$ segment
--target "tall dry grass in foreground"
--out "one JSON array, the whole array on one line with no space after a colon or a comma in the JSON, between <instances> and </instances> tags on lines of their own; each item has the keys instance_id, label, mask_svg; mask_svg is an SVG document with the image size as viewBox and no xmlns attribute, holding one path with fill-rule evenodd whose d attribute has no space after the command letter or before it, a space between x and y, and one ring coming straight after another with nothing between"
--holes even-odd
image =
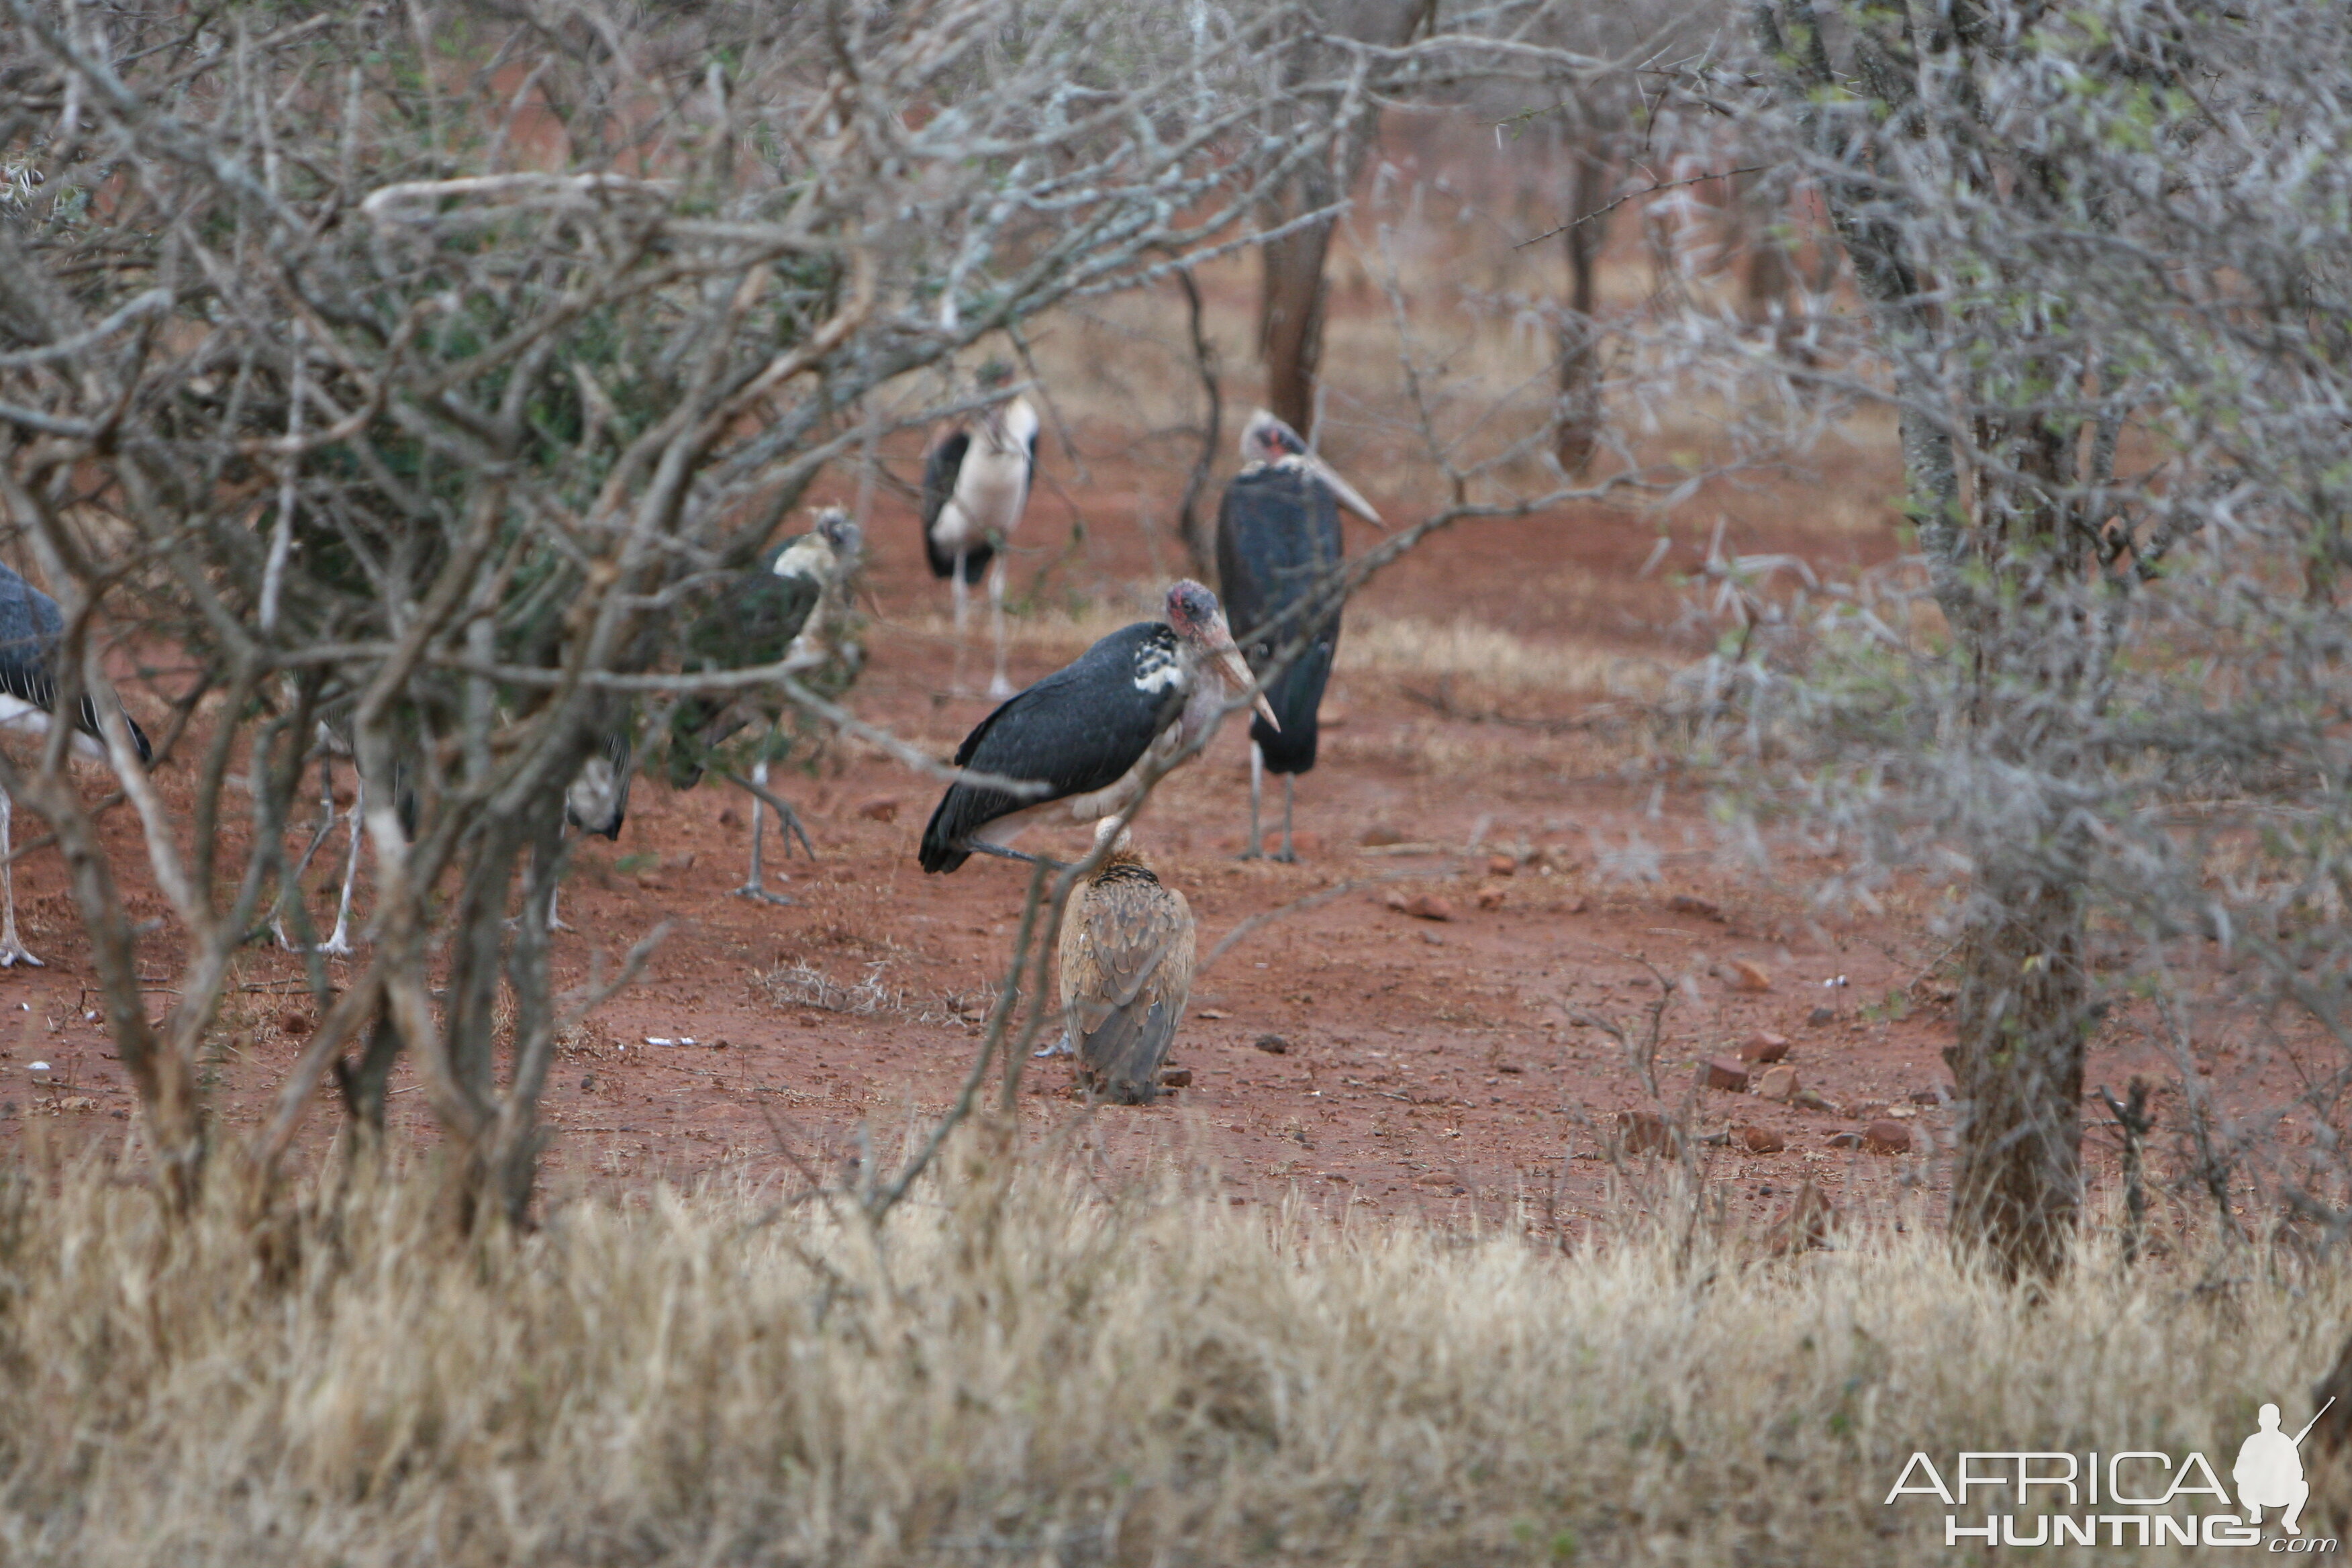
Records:
<instances>
[{"instance_id":1,"label":"tall dry grass in foreground","mask_svg":"<svg viewBox=\"0 0 2352 1568\"><path fill-rule=\"evenodd\" d=\"M418 1180L387 1184L323 1218L257 1233L225 1197L182 1229L162 1225L150 1194L86 1169L53 1185L13 1175L0 1184L0 1560L13 1564L545 1563L1948 1563L1937 1505L1879 1505L1912 1448L2234 1449L2262 1398L2299 1404L2327 1363L2352 1293L2341 1272L2200 1291L2189 1277L2090 1260L2042 1308L1954 1273L1938 1241L1894 1236L1787 1262L1742 1261L1729 1249L1678 1268L1673 1244L1634 1241L1566 1258L1515 1238L1465 1239L1404 1225L1350 1229L1245 1215L1171 1191L1113 1197L1035 1172L1003 1188L963 1178L893 1217L882 1244L813 1205L772 1208L751 1194L665 1192L559 1206L539 1234L460 1247L442 1239Z\"/></svg>"}]
</instances>

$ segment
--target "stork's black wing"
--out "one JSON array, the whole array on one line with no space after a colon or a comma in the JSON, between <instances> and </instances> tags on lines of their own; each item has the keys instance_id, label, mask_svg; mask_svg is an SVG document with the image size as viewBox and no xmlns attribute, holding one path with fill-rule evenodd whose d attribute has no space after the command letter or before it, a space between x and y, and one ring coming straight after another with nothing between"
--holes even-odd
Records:
<instances>
[{"instance_id":1,"label":"stork's black wing","mask_svg":"<svg viewBox=\"0 0 2352 1568\"><path fill-rule=\"evenodd\" d=\"M926 872L953 871L969 857L963 842L992 820L1045 802L1091 793L1118 782L1139 762L1161 731L1179 718L1185 697L1183 683L1161 673L1178 668L1175 634L1164 624L1138 622L1098 641L1076 660L1006 700L969 735L954 757L958 766L1047 785L1045 794L1025 797L966 783L951 784L934 811L920 843L919 859Z\"/></svg>"},{"instance_id":2,"label":"stork's black wing","mask_svg":"<svg viewBox=\"0 0 2352 1568\"><path fill-rule=\"evenodd\" d=\"M971 439L969 429L958 427L932 447L927 457L922 487L921 521L927 536L937 522L953 493L955 482Z\"/></svg>"},{"instance_id":3,"label":"stork's black wing","mask_svg":"<svg viewBox=\"0 0 2352 1568\"><path fill-rule=\"evenodd\" d=\"M1263 715L1254 715L1249 736L1259 748L1265 770L1274 773L1304 773L1316 766L1319 734L1318 710L1336 656L1337 625L1335 617L1328 636L1318 636L1266 689L1266 698L1279 722L1279 731L1268 726Z\"/></svg>"},{"instance_id":4,"label":"stork's black wing","mask_svg":"<svg viewBox=\"0 0 2352 1568\"><path fill-rule=\"evenodd\" d=\"M1277 650L1306 635L1308 642L1265 693L1280 724L1278 731L1255 716L1250 731L1271 772L1308 772L1315 764L1318 738L1317 714L1336 652L1340 627L1339 601L1283 619L1285 612L1327 587L1342 564L1343 537L1334 497L1310 475L1284 467L1265 467L1244 472L1229 485L1221 506L1216 541L1222 596L1233 631L1253 669L1264 671Z\"/></svg>"},{"instance_id":5,"label":"stork's black wing","mask_svg":"<svg viewBox=\"0 0 2352 1568\"><path fill-rule=\"evenodd\" d=\"M684 659L688 669L718 669L747 668L782 660L821 598L823 584L807 575L779 575L773 569L775 560L807 536L794 535L765 552L758 567L730 576L688 628L684 640Z\"/></svg>"},{"instance_id":6,"label":"stork's black wing","mask_svg":"<svg viewBox=\"0 0 2352 1568\"><path fill-rule=\"evenodd\" d=\"M776 559L807 536L794 534L764 553L758 567L730 576L685 633L681 651L683 668L689 672L744 668L782 661L822 597L823 583L807 575L780 575L772 569ZM673 788L689 788L699 780L709 752L747 721L742 704L727 697L695 695L682 699L672 711L667 773Z\"/></svg>"},{"instance_id":7,"label":"stork's black wing","mask_svg":"<svg viewBox=\"0 0 2352 1568\"><path fill-rule=\"evenodd\" d=\"M940 548L933 532L953 493L971 437L968 428L958 427L932 447L927 458L923 481L921 520L927 558L936 578L946 579L955 574L958 556ZM978 583L994 551L984 543L977 543L962 556L965 583ZM1033 438L1031 461L1034 479L1034 446Z\"/></svg>"},{"instance_id":8,"label":"stork's black wing","mask_svg":"<svg viewBox=\"0 0 2352 1568\"><path fill-rule=\"evenodd\" d=\"M54 600L5 564L0 564L0 691L53 715L59 699L53 658L64 634L62 614ZM103 739L97 707L90 696L82 697L75 722L90 737ZM123 715L132 743L142 763L152 760L152 746L143 730L127 713Z\"/></svg>"}]
</instances>

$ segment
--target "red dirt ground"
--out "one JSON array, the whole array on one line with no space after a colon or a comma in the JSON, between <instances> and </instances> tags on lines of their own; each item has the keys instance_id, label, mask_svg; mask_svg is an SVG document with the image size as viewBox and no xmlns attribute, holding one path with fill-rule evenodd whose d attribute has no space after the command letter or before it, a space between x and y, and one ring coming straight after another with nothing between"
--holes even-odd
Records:
<instances>
[{"instance_id":1,"label":"red dirt ground","mask_svg":"<svg viewBox=\"0 0 2352 1568\"><path fill-rule=\"evenodd\" d=\"M1901 915L1834 928L1809 922L1799 900L1718 867L1700 795L1622 742L1449 719L1405 694L1402 680L1352 673L1336 682L1323 764L1299 790L1302 864L1236 863L1246 807L1246 743L1237 724L1163 790L1137 830L1143 848L1193 904L1204 952L1239 922L1351 879L1394 878L1258 927L1200 979L1175 1054L1193 1083L1154 1109L1086 1108L1061 1062L1031 1063L1023 1094L1026 1130L1117 1180L1168 1160L1247 1204L1301 1194L1321 1208L1563 1223L1646 1197L1651 1163L1605 1158L1616 1112L1651 1103L1618 1047L1570 1015L1584 1008L1635 1022L1654 988L1643 958L1680 983L1658 1068L1665 1097L1709 1132L1744 1122L1781 1135L1782 1152L1708 1146L1702 1163L1733 1216L1769 1216L1807 1177L1850 1206L1894 1214L1903 1193L1939 1185L1944 1158L1832 1148L1885 1107L1922 1134L1948 1132L1950 1114L1933 1103L1949 1027L1924 984L1900 1022L1879 1006L1935 956L1923 921ZM643 983L609 1004L562 1057L547 1098L551 1191L602 1178L740 1172L793 1185L854 1159L861 1127L887 1152L948 1103L981 1034L972 1018L1010 946L1024 881L1020 868L977 858L950 878L925 877L913 851L937 788L853 745L777 786L803 803L818 858L789 862L790 909L730 897L743 872L745 798L714 784L681 796L641 779L621 843L582 848L556 945L562 980L576 982L665 919L674 924ZM1477 617L1517 635L1687 661L1713 631L1667 632L1678 605L1664 572L1635 577L1655 538L1654 521L1601 512L1477 526L1438 540L1372 584L1352 616ZM87 959L53 852L20 868L17 892L45 970L0 973L0 1144L130 1131L131 1095L99 1021L84 1015ZM886 499L873 523L871 666L853 699L863 714L945 754L987 705L946 697L950 648L906 622L933 615L945 595L923 569L912 515ZM246 962L230 1044L207 1068L227 1137L248 1131L310 1018L294 959L256 949ZM1131 492L1149 480L1098 455L1092 491L1032 504L1023 574L1059 551L1071 507L1097 521L1053 588L1097 595L1149 575ZM1735 549L1800 552L1832 577L1893 553L1890 534L1809 529L1797 489L1702 497L1683 510L1673 563L1692 563L1720 511L1778 520L1741 526ZM1763 1029L1787 1036L1796 1072L1838 1108L1815 1111L1692 1086L1695 1064ZM848 987L872 975L885 1005L866 1015L779 1002L763 976L800 963ZM127 814L108 823L116 864L145 912L160 914ZM2090 1079L2116 1085L2153 1059L2102 1041ZM1386 907L1391 890L1442 896L1455 918L1431 922ZM1365 854L1371 829L1476 852ZM1633 842L1648 847L1654 881L1603 874ZM426 1134L430 1121L404 1069L396 1121ZM1519 697L1516 709L1572 719L1589 699ZM1395 495L1360 454L1353 475L1383 504ZM1033 679L1068 655L1029 651L1013 673ZM306 1132L316 1149L335 1114L323 1094ZM1738 960L1769 975L1769 991L1737 989ZM167 932L149 939L155 970L169 963Z\"/></svg>"}]
</instances>

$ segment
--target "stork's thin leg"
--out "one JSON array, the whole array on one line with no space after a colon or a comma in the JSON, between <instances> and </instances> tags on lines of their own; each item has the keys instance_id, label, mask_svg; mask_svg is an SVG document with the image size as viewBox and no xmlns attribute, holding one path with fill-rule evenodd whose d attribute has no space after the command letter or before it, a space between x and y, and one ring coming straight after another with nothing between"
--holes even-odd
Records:
<instances>
[{"instance_id":1,"label":"stork's thin leg","mask_svg":"<svg viewBox=\"0 0 2352 1568\"><path fill-rule=\"evenodd\" d=\"M1285 810L1281 852L1276 858L1284 863L1295 863L1297 859L1293 844L1293 814L1296 774L1285 773L1284 777L1285 788Z\"/></svg>"},{"instance_id":2,"label":"stork's thin leg","mask_svg":"<svg viewBox=\"0 0 2352 1568\"><path fill-rule=\"evenodd\" d=\"M754 795L751 809L751 836L747 880L736 891L746 896L760 896L763 891L762 858L764 834L764 802ZM763 764L755 766L754 780L764 784Z\"/></svg>"},{"instance_id":3,"label":"stork's thin leg","mask_svg":"<svg viewBox=\"0 0 2352 1568\"><path fill-rule=\"evenodd\" d=\"M764 803L759 795L753 795L751 812L751 839L749 874L746 882L734 890L737 895L776 905L788 906L794 902L789 897L769 891L765 887L763 870ZM763 758L753 765L752 780L764 789L769 778L768 762ZM788 821L780 821L778 831L788 857L790 851L793 825Z\"/></svg>"},{"instance_id":4,"label":"stork's thin leg","mask_svg":"<svg viewBox=\"0 0 2352 1568\"><path fill-rule=\"evenodd\" d=\"M1253 741L1250 747L1251 777L1250 782L1250 816L1248 840L1239 858L1244 860L1262 858L1261 801L1263 771L1263 752L1259 742Z\"/></svg>"},{"instance_id":5,"label":"stork's thin leg","mask_svg":"<svg viewBox=\"0 0 2352 1568\"><path fill-rule=\"evenodd\" d=\"M994 669L988 694L991 700L1002 700L1013 695L1014 689L1007 676L1007 629L1004 609L1004 598L1007 572L1006 557L1001 552L995 558L990 579L990 591L992 631L994 642Z\"/></svg>"},{"instance_id":6,"label":"stork's thin leg","mask_svg":"<svg viewBox=\"0 0 2352 1568\"><path fill-rule=\"evenodd\" d=\"M28 951L19 938L13 889L13 855L11 833L12 803L5 790L0 790L0 902L5 902L5 916L0 916L0 966L12 966L20 963L37 967L44 963Z\"/></svg>"},{"instance_id":7,"label":"stork's thin leg","mask_svg":"<svg viewBox=\"0 0 2352 1568\"><path fill-rule=\"evenodd\" d=\"M350 913L362 846L365 795L364 775L356 775L354 804L348 816L350 843L335 924L328 939L316 950L323 954L348 955L352 952L349 937Z\"/></svg>"},{"instance_id":8,"label":"stork's thin leg","mask_svg":"<svg viewBox=\"0 0 2352 1568\"><path fill-rule=\"evenodd\" d=\"M954 695L961 696L966 693L965 671L968 612L968 585L966 582L966 556L960 553L955 557L951 581L955 651L950 689Z\"/></svg>"},{"instance_id":9,"label":"stork's thin leg","mask_svg":"<svg viewBox=\"0 0 2352 1568\"><path fill-rule=\"evenodd\" d=\"M562 931L568 931L573 929L559 920L560 879L550 889L547 896L547 930L551 932ZM509 930L518 928L521 923L522 917L519 915L509 919L504 923Z\"/></svg>"},{"instance_id":10,"label":"stork's thin leg","mask_svg":"<svg viewBox=\"0 0 2352 1568\"><path fill-rule=\"evenodd\" d=\"M336 819L332 793L331 763L322 754L320 761L322 817L314 836L292 868L284 875L269 927L281 951L291 952L299 950L285 928L284 914L289 901L299 895L300 882L315 855L331 831Z\"/></svg>"}]
</instances>

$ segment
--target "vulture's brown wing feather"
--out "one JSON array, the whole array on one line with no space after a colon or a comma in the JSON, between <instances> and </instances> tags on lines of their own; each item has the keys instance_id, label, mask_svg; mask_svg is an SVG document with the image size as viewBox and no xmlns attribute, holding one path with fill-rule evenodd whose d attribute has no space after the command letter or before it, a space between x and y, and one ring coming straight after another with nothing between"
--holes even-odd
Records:
<instances>
[{"instance_id":1,"label":"vulture's brown wing feather","mask_svg":"<svg viewBox=\"0 0 2352 1568\"><path fill-rule=\"evenodd\" d=\"M1183 898L1144 873L1114 874L1091 883L1073 902L1062 942L1064 999L1081 1066L1113 1099L1129 1103L1149 1101L1157 1091L1157 1077L1187 1000L1195 947L1194 927Z\"/></svg>"}]
</instances>

